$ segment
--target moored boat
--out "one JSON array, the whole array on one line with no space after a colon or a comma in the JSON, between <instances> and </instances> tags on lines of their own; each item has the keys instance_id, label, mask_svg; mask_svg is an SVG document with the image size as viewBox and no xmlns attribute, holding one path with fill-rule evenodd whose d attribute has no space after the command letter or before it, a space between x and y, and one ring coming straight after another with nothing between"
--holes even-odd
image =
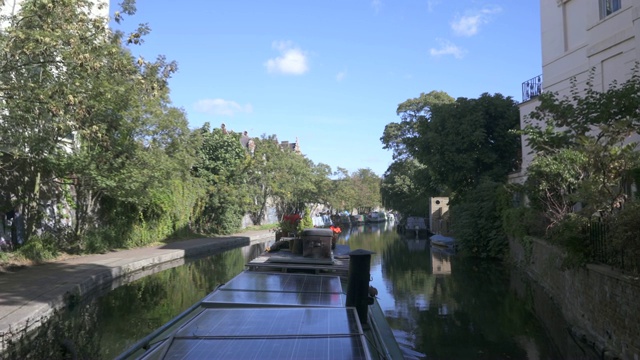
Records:
<instances>
[{"instance_id":1,"label":"moored boat","mask_svg":"<svg viewBox=\"0 0 640 360\"><path fill-rule=\"evenodd\" d=\"M377 211L373 211L369 213L366 216L365 222L369 223L373 223L386 222L387 218L386 213Z\"/></svg>"},{"instance_id":2,"label":"moored boat","mask_svg":"<svg viewBox=\"0 0 640 360\"><path fill-rule=\"evenodd\" d=\"M423 217L409 216L410 217L403 218L397 226L397 232L407 237L412 237L426 239L433 235L429 229L427 225L427 219Z\"/></svg>"},{"instance_id":3,"label":"moored boat","mask_svg":"<svg viewBox=\"0 0 640 360\"><path fill-rule=\"evenodd\" d=\"M342 225L348 226L351 225L351 218L350 216L346 214L341 214L343 215L339 215L339 223Z\"/></svg>"},{"instance_id":4,"label":"moored boat","mask_svg":"<svg viewBox=\"0 0 640 360\"><path fill-rule=\"evenodd\" d=\"M456 246L456 242L454 238L446 236L439 234L438 234L430 236L431 245L437 247L446 249L455 250Z\"/></svg>"},{"instance_id":5,"label":"moored boat","mask_svg":"<svg viewBox=\"0 0 640 360\"><path fill-rule=\"evenodd\" d=\"M324 229L308 229L303 232L301 255L297 247L283 248L275 252L266 252L248 263L246 269L228 282L220 286L191 308L139 342L117 359L205 358L210 359L249 358L271 359L318 358L347 359L391 359L402 358L402 353L369 285L370 252L359 250L353 252L345 245L339 245L331 252L331 229L326 235ZM285 238L292 243L297 239Z\"/></svg>"},{"instance_id":6,"label":"moored boat","mask_svg":"<svg viewBox=\"0 0 640 360\"><path fill-rule=\"evenodd\" d=\"M354 224L358 224L358 225L366 223L365 222L365 216L360 214L356 215L351 215L351 223Z\"/></svg>"}]
</instances>

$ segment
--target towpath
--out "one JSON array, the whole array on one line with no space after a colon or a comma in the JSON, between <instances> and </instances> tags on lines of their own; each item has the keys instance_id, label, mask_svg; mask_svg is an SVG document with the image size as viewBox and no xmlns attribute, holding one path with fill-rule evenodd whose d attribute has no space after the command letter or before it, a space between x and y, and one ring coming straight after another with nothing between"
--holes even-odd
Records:
<instances>
[{"instance_id":1,"label":"towpath","mask_svg":"<svg viewBox=\"0 0 640 360\"><path fill-rule=\"evenodd\" d=\"M108 290L152 273L183 264L186 258L204 255L274 239L274 233L268 230L255 230L222 237L193 239L169 243L151 247L139 248L71 258L29 267L12 272L0 273L0 353L4 350L8 341L17 339L20 335L39 326L42 319L46 319L56 310L64 308L70 298L82 298L101 290Z\"/></svg>"}]
</instances>

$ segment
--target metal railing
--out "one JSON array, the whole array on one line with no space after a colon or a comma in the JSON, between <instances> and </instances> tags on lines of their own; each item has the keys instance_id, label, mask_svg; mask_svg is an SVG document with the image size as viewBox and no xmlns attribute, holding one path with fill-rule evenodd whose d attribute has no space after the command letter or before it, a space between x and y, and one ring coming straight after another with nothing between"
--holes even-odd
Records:
<instances>
[{"instance_id":1,"label":"metal railing","mask_svg":"<svg viewBox=\"0 0 640 360\"><path fill-rule=\"evenodd\" d=\"M597 263L608 265L621 270L633 270L638 264L630 260L625 251L625 249L619 246L615 246L611 243L610 232L610 225L600 220L592 220L589 224L589 238L591 250L591 259Z\"/></svg>"},{"instance_id":2,"label":"metal railing","mask_svg":"<svg viewBox=\"0 0 640 360\"><path fill-rule=\"evenodd\" d=\"M530 100L535 97L539 96L542 92L542 74L533 78L522 83L522 102L526 102Z\"/></svg>"}]
</instances>

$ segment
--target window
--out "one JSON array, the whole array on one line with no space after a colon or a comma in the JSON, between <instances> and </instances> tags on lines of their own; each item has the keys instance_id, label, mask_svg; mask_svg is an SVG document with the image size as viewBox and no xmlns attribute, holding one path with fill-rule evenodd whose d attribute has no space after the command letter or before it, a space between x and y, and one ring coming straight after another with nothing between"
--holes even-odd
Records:
<instances>
[{"instance_id":1,"label":"window","mask_svg":"<svg viewBox=\"0 0 640 360\"><path fill-rule=\"evenodd\" d=\"M621 9L621 1L623 0L599 0L600 12L600 19L602 19L611 14Z\"/></svg>"}]
</instances>

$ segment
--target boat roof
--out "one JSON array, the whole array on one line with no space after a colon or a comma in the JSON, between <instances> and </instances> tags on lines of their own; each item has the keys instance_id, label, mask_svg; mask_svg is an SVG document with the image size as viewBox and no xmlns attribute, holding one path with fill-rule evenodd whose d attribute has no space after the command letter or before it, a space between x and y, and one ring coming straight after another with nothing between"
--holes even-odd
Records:
<instances>
[{"instance_id":1,"label":"boat roof","mask_svg":"<svg viewBox=\"0 0 640 360\"><path fill-rule=\"evenodd\" d=\"M355 307L346 307L340 277L309 274L298 274L244 271L226 284L218 288L203 300L197 314L165 339L158 341L141 359L175 359L192 358L225 359L235 358L272 359L328 358L335 359L372 359Z\"/></svg>"}]
</instances>

